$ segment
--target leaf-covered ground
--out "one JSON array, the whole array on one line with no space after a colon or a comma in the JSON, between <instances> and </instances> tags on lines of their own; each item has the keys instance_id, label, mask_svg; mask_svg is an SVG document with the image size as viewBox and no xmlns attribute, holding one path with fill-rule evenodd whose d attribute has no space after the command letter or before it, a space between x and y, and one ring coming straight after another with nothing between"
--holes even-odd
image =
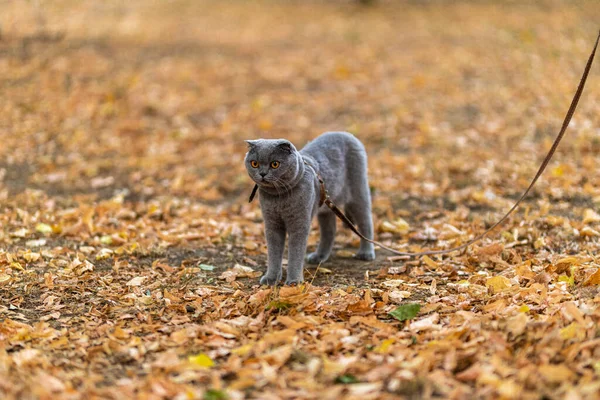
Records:
<instances>
[{"instance_id":1,"label":"leaf-covered ground","mask_svg":"<svg viewBox=\"0 0 600 400\"><path fill-rule=\"evenodd\" d=\"M381 250L373 263L351 260L357 241L345 228L338 233L335 256L318 270L306 270L307 285L274 289L258 286L258 277L265 268L266 251L259 205L246 203L252 185L243 168L244 139L286 137L299 146L325 130L349 130L367 145L378 238L403 250L442 248L462 243L499 218L527 185L559 127L597 33L600 5L592 1L503 2L383 1L366 8L349 1L148 1L0 2L0 398L227 399L518 398L592 399L600 396L600 271L596 254L600 244L600 113L600 65L596 65L564 143L524 207L494 234L461 254L412 260L393 258ZM310 248L318 241L316 228L310 235Z\"/></svg>"}]
</instances>

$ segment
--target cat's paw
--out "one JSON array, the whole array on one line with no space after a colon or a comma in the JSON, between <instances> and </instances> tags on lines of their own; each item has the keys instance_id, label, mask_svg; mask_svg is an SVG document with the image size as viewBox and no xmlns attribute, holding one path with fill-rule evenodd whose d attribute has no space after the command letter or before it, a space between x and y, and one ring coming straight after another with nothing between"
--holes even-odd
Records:
<instances>
[{"instance_id":1,"label":"cat's paw","mask_svg":"<svg viewBox=\"0 0 600 400\"><path fill-rule=\"evenodd\" d=\"M276 277L272 277L268 275L265 275L261 277L260 282L261 285L275 286L276 285L281 281L281 276Z\"/></svg>"},{"instance_id":2,"label":"cat's paw","mask_svg":"<svg viewBox=\"0 0 600 400\"><path fill-rule=\"evenodd\" d=\"M367 261L371 261L375 259L375 252L371 250L372 251L360 251L354 255L354 258L358 260Z\"/></svg>"},{"instance_id":3,"label":"cat's paw","mask_svg":"<svg viewBox=\"0 0 600 400\"><path fill-rule=\"evenodd\" d=\"M290 286L296 286L302 283L303 281L303 279L288 279L285 281L285 285Z\"/></svg>"},{"instance_id":4,"label":"cat's paw","mask_svg":"<svg viewBox=\"0 0 600 400\"><path fill-rule=\"evenodd\" d=\"M318 254L317 252L313 252L313 253L308 254L306 258L307 263L316 265L326 261L327 257L323 257Z\"/></svg>"}]
</instances>

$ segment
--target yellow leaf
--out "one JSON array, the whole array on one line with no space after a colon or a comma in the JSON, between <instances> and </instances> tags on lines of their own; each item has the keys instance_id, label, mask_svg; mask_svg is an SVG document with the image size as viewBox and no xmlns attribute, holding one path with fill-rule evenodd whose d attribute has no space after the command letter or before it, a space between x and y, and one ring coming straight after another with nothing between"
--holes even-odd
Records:
<instances>
[{"instance_id":1,"label":"yellow leaf","mask_svg":"<svg viewBox=\"0 0 600 400\"><path fill-rule=\"evenodd\" d=\"M565 282L569 285L571 286L574 285L574 280L573 276L560 275L558 278L558 281L561 282Z\"/></svg>"},{"instance_id":2,"label":"yellow leaf","mask_svg":"<svg viewBox=\"0 0 600 400\"><path fill-rule=\"evenodd\" d=\"M24 271L24 269L22 265L18 262L15 261L10 264L11 268L21 271Z\"/></svg>"},{"instance_id":3,"label":"yellow leaf","mask_svg":"<svg viewBox=\"0 0 600 400\"><path fill-rule=\"evenodd\" d=\"M507 289L511 287L512 285L509 279L503 276L497 276L487 279L486 284L487 287L492 290L493 293L497 293Z\"/></svg>"},{"instance_id":4,"label":"yellow leaf","mask_svg":"<svg viewBox=\"0 0 600 400\"><path fill-rule=\"evenodd\" d=\"M46 234L47 233L51 233L53 232L53 228L49 225L44 223L38 223L35 228L36 231L42 233Z\"/></svg>"},{"instance_id":5,"label":"yellow leaf","mask_svg":"<svg viewBox=\"0 0 600 400\"><path fill-rule=\"evenodd\" d=\"M385 339L381 344L374 349L375 352L382 353L387 353L390 347L395 341L395 339L391 338L387 339Z\"/></svg>"},{"instance_id":6,"label":"yellow leaf","mask_svg":"<svg viewBox=\"0 0 600 400\"><path fill-rule=\"evenodd\" d=\"M579 324L575 322L574 322L564 328L560 329L559 334L562 340L569 340L575 338L578 332L578 331L582 330Z\"/></svg>"},{"instance_id":7,"label":"yellow leaf","mask_svg":"<svg viewBox=\"0 0 600 400\"><path fill-rule=\"evenodd\" d=\"M563 166L561 165L557 165L559 166L554 167L551 171L552 176L556 177L560 177L563 176L565 171Z\"/></svg>"},{"instance_id":8,"label":"yellow leaf","mask_svg":"<svg viewBox=\"0 0 600 400\"><path fill-rule=\"evenodd\" d=\"M188 360L192 365L203 368L210 368L210 367L214 366L214 362L210 357L203 353L196 354L198 355L188 357Z\"/></svg>"},{"instance_id":9,"label":"yellow leaf","mask_svg":"<svg viewBox=\"0 0 600 400\"><path fill-rule=\"evenodd\" d=\"M530 309L528 305L523 305L517 310L522 313L526 313L530 311Z\"/></svg>"}]
</instances>

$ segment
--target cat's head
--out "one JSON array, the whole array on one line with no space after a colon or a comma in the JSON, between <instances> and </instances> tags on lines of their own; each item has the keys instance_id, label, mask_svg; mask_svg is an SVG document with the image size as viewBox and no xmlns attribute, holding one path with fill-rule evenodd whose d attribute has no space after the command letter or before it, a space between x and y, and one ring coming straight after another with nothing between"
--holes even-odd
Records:
<instances>
[{"instance_id":1,"label":"cat's head","mask_svg":"<svg viewBox=\"0 0 600 400\"><path fill-rule=\"evenodd\" d=\"M246 168L251 179L260 186L284 189L286 185L295 178L298 172L298 152L292 143L284 139L259 139L257 140L247 140L248 150L245 159Z\"/></svg>"}]
</instances>

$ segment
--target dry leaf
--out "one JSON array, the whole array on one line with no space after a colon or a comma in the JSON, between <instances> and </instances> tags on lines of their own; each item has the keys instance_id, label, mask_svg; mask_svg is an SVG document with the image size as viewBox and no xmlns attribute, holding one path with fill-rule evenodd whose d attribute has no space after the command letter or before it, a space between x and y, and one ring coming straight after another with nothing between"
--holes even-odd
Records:
<instances>
[{"instance_id":1,"label":"dry leaf","mask_svg":"<svg viewBox=\"0 0 600 400\"><path fill-rule=\"evenodd\" d=\"M486 280L486 286L490 289L492 293L497 293L507 289L511 287L512 285L509 279L503 276L496 276Z\"/></svg>"},{"instance_id":2,"label":"dry leaf","mask_svg":"<svg viewBox=\"0 0 600 400\"><path fill-rule=\"evenodd\" d=\"M146 278L145 276L140 276L133 278L126 283L127 286L139 286L143 283Z\"/></svg>"},{"instance_id":3,"label":"dry leaf","mask_svg":"<svg viewBox=\"0 0 600 400\"><path fill-rule=\"evenodd\" d=\"M592 274L588 277L586 279L583 284L584 284L584 286L596 285L600 285L600 269L598 269Z\"/></svg>"}]
</instances>

